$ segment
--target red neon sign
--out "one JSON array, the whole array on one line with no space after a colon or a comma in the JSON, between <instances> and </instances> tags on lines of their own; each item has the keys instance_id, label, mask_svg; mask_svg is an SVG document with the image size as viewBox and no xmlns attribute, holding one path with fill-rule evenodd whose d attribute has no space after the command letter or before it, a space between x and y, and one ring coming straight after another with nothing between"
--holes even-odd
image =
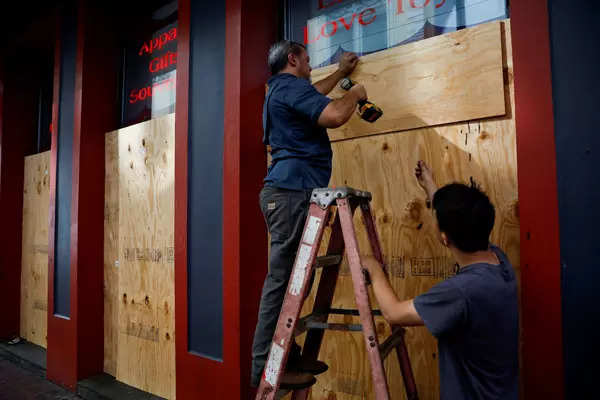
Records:
<instances>
[{"instance_id":1,"label":"red neon sign","mask_svg":"<svg viewBox=\"0 0 600 400\"><path fill-rule=\"evenodd\" d=\"M354 12L349 22L345 17L341 17L338 19L325 22L321 27L317 36L309 39L308 26L304 26L304 44L310 44L316 42L323 37L328 38L333 36L338 32L338 27L343 26L346 30L350 30L356 18L360 25L366 26L374 22L377 17L375 8L367 8L356 14ZM339 21L340 25L337 25Z\"/></svg>"},{"instance_id":2,"label":"red neon sign","mask_svg":"<svg viewBox=\"0 0 600 400\"><path fill-rule=\"evenodd\" d=\"M161 92L166 91L173 90L175 87L175 78L169 78L162 81L154 83L146 87L139 89L132 89L129 96L129 104L135 104L136 102L145 100Z\"/></svg>"},{"instance_id":3,"label":"red neon sign","mask_svg":"<svg viewBox=\"0 0 600 400\"><path fill-rule=\"evenodd\" d=\"M365 9L358 13L353 13L352 16L343 16L333 20L327 21L321 25L320 29L317 30L316 36L310 37L308 26L304 26L304 45L315 43L322 38L331 38L343 28L349 31L352 27L355 20L362 26L366 26L374 22L377 17L375 8L370 7ZM435 3L435 8L440 8L445 4L446 0L419 0L395 0L397 4L396 15L404 13L405 5L415 9L419 9ZM343 2L348 0L318 0L318 9L321 10ZM389 4L393 0L388 0ZM311 32L312 36L316 33Z\"/></svg>"},{"instance_id":4,"label":"red neon sign","mask_svg":"<svg viewBox=\"0 0 600 400\"><path fill-rule=\"evenodd\" d=\"M156 82L141 88L135 88L130 91L128 103L134 104L139 101L143 101L161 92L174 90L175 86L174 78L169 78L161 81ZM177 27L172 28L172 29L153 38L147 42L144 42L139 51L138 56L143 57L161 49L169 42L176 40L177 36ZM176 65L177 61L177 51L167 51L166 53L151 59L148 65L148 71L152 74L156 74L171 66Z\"/></svg>"},{"instance_id":5,"label":"red neon sign","mask_svg":"<svg viewBox=\"0 0 600 400\"><path fill-rule=\"evenodd\" d=\"M343 2L348 0L318 0L318 10L326 9L332 6ZM418 0L424 2L420 5L418 5L416 0L408 0L412 9L413 8L423 8L429 4L431 0ZM397 14L403 13L403 8L404 4L407 0L397 0ZM441 2L436 4L436 8L439 8L445 4L446 0L441 0ZM388 0L388 3L391 3L392 0Z\"/></svg>"},{"instance_id":6,"label":"red neon sign","mask_svg":"<svg viewBox=\"0 0 600 400\"><path fill-rule=\"evenodd\" d=\"M151 73L155 73L160 71L168 67L177 63L177 52L168 52L161 56L155 58L151 60L149 64L149 68L148 68Z\"/></svg>"},{"instance_id":7,"label":"red neon sign","mask_svg":"<svg viewBox=\"0 0 600 400\"><path fill-rule=\"evenodd\" d=\"M177 35L177 28L175 27L167 32L163 33L147 42L144 42L139 51L137 55L141 56L145 53L150 55L155 50L159 50L165 45L169 42L176 39Z\"/></svg>"}]
</instances>

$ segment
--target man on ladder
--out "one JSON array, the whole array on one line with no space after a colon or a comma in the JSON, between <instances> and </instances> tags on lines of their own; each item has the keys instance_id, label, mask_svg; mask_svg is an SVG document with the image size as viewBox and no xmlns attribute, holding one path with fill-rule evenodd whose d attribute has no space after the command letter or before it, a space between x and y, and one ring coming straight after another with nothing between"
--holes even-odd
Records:
<instances>
[{"instance_id":1,"label":"man on ladder","mask_svg":"<svg viewBox=\"0 0 600 400\"><path fill-rule=\"evenodd\" d=\"M357 83L341 99L333 100L326 97L339 81L353 71L359 58L351 52L342 55L337 71L313 85L310 81L311 69L307 52L303 45L289 41L280 41L271 47L268 57L268 63L273 76L268 80L268 90L263 110L264 144L271 147L272 163L264 180L264 187L260 194L260 204L271 238L269 269L263 287L252 352L252 368L251 383L254 387L258 386L269 352L307 215L311 193L314 188L327 187L330 179L332 167L332 152L326 128L337 128L348 121L356 108L357 102L367 99L365 88ZM319 361L301 362L300 347L294 343L280 384L281 389L299 389L311 386L315 381L314 375L327 371L327 365Z\"/></svg>"}]
</instances>

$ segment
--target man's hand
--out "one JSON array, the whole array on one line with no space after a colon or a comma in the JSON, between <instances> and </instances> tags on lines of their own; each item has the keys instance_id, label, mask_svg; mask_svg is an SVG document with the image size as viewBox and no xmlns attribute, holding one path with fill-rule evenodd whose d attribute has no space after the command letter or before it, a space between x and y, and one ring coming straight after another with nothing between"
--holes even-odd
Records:
<instances>
[{"instance_id":1,"label":"man's hand","mask_svg":"<svg viewBox=\"0 0 600 400\"><path fill-rule=\"evenodd\" d=\"M350 52L346 52L342 54L342 55L338 64L338 69L343 75L345 77L351 74L355 68L359 60L358 56L354 53Z\"/></svg>"},{"instance_id":2,"label":"man's hand","mask_svg":"<svg viewBox=\"0 0 600 400\"><path fill-rule=\"evenodd\" d=\"M366 90L363 85L359 84L355 84L350 90L349 92L353 93L356 97L356 102L367 99L367 94Z\"/></svg>"},{"instance_id":3,"label":"man's hand","mask_svg":"<svg viewBox=\"0 0 600 400\"><path fill-rule=\"evenodd\" d=\"M372 256L362 256L361 259L363 268L369 273L374 293L383 316L390 324L395 325L406 326L423 325L423 321L416 311L413 300L401 301L398 299L387 278L380 263Z\"/></svg>"},{"instance_id":4,"label":"man's hand","mask_svg":"<svg viewBox=\"0 0 600 400\"><path fill-rule=\"evenodd\" d=\"M355 68L358 62L358 56L353 53L347 52L342 54L338 65L338 69L328 76L322 80L313 84L316 90L322 94L326 95L329 94L338 83L342 79L351 73Z\"/></svg>"},{"instance_id":5,"label":"man's hand","mask_svg":"<svg viewBox=\"0 0 600 400\"><path fill-rule=\"evenodd\" d=\"M434 194L437 190L437 186L433 178L433 174L431 170L427 164L423 161L419 160L415 168L415 174L417 181L419 185L426 193L428 197L428 200L432 200Z\"/></svg>"}]
</instances>

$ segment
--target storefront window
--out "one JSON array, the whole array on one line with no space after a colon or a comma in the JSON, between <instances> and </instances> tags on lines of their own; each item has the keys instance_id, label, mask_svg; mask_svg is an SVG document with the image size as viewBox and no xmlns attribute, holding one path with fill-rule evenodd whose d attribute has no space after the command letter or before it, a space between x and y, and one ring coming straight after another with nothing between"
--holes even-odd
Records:
<instances>
[{"instance_id":1,"label":"storefront window","mask_svg":"<svg viewBox=\"0 0 600 400\"><path fill-rule=\"evenodd\" d=\"M176 84L177 42L177 2L173 1L164 5L147 17L145 21L137 21L140 30L131 35L124 52L124 74L122 98L122 127L155 118L175 111Z\"/></svg>"},{"instance_id":2,"label":"storefront window","mask_svg":"<svg viewBox=\"0 0 600 400\"><path fill-rule=\"evenodd\" d=\"M286 10L286 39L306 44L313 68L322 67L337 62L341 53L348 51L363 55L490 21L507 18L508 14L507 0L288 0Z\"/></svg>"}]
</instances>

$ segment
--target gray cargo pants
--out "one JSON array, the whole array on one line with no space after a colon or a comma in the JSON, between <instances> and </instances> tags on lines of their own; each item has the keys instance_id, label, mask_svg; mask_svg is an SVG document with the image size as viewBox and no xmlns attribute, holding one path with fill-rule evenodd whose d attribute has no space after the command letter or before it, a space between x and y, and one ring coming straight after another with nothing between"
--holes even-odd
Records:
<instances>
[{"instance_id":1,"label":"gray cargo pants","mask_svg":"<svg viewBox=\"0 0 600 400\"><path fill-rule=\"evenodd\" d=\"M252 363L251 382L252 386L258 386L266 362L293 266L309 208L309 202L312 190L298 191L265 186L260 193L260 206L266 222L271 237L269 261L269 270L263 286L256 329L252 349ZM300 346L293 344L288 360L288 366L300 360Z\"/></svg>"}]
</instances>

